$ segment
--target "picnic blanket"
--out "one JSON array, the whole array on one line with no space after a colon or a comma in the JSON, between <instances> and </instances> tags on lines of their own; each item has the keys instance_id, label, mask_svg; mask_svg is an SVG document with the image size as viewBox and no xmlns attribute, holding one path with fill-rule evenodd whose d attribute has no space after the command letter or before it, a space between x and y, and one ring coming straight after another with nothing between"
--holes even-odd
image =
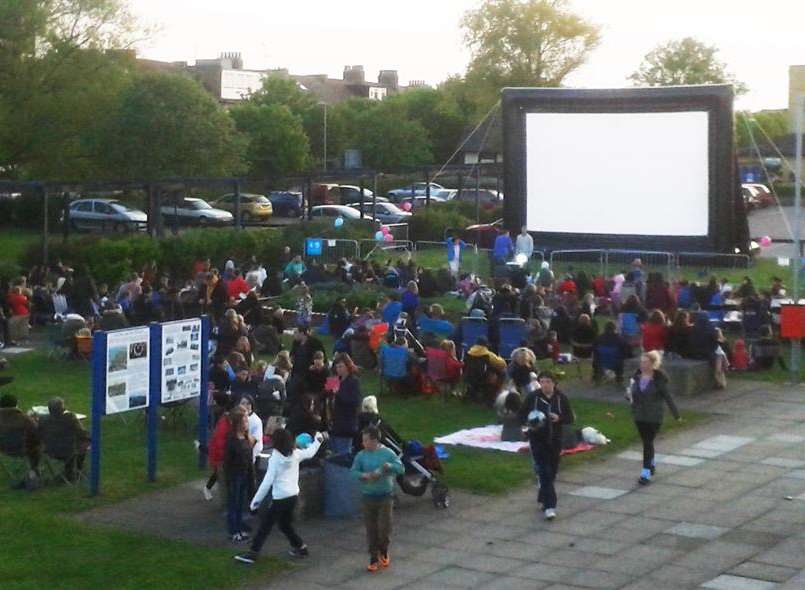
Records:
<instances>
[{"instance_id":1,"label":"picnic blanket","mask_svg":"<svg viewBox=\"0 0 805 590\"><path fill-rule=\"evenodd\" d=\"M434 443L457 446L465 446L496 450L514 453L523 453L528 452L528 442L505 442L501 440L502 425L489 425L475 428L461 430L445 436L435 438ZM570 449L564 449L561 454L568 455L593 450L595 446L581 441L577 446Z\"/></svg>"}]
</instances>

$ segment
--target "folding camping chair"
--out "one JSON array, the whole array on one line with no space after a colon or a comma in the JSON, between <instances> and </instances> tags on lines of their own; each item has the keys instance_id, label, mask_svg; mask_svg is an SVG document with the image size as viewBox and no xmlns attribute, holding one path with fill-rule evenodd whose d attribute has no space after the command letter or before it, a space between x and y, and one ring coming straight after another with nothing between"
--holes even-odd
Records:
<instances>
[{"instance_id":1,"label":"folding camping chair","mask_svg":"<svg viewBox=\"0 0 805 590\"><path fill-rule=\"evenodd\" d=\"M498 321L498 331L499 337L498 341L499 355L505 359L510 359L513 350L521 346L527 336L526 329L526 324L523 318L500 318Z\"/></svg>"},{"instance_id":2,"label":"folding camping chair","mask_svg":"<svg viewBox=\"0 0 805 590\"><path fill-rule=\"evenodd\" d=\"M25 435L23 429L6 432L0 438L0 468L14 484L25 480L30 469L29 463L25 451Z\"/></svg>"},{"instance_id":3,"label":"folding camping chair","mask_svg":"<svg viewBox=\"0 0 805 590\"><path fill-rule=\"evenodd\" d=\"M384 382L397 383L402 383L408 376L408 365L409 353L408 349L396 346L386 345L380 347L379 355L380 375L380 392L383 392Z\"/></svg>"},{"instance_id":4,"label":"folding camping chair","mask_svg":"<svg viewBox=\"0 0 805 590\"><path fill-rule=\"evenodd\" d=\"M436 385L440 392L443 401L447 400L448 394L454 384L447 379L447 364L448 352L442 349L431 347L426 348L427 374L428 378Z\"/></svg>"},{"instance_id":5,"label":"folding camping chair","mask_svg":"<svg viewBox=\"0 0 805 590\"><path fill-rule=\"evenodd\" d=\"M619 330L623 338L633 347L641 345L642 333L637 314L630 312L625 313L620 313L618 317Z\"/></svg>"},{"instance_id":6,"label":"folding camping chair","mask_svg":"<svg viewBox=\"0 0 805 590\"><path fill-rule=\"evenodd\" d=\"M487 338L489 330L487 320L482 318L462 317L460 325L462 338L461 349L463 357L467 350L475 344L480 337Z\"/></svg>"},{"instance_id":7,"label":"folding camping chair","mask_svg":"<svg viewBox=\"0 0 805 590\"><path fill-rule=\"evenodd\" d=\"M593 382L599 383L605 371L610 370L622 378L624 357L623 359L623 351L616 346L606 345L594 345L593 350L592 362L593 370Z\"/></svg>"},{"instance_id":8,"label":"folding camping chair","mask_svg":"<svg viewBox=\"0 0 805 590\"><path fill-rule=\"evenodd\" d=\"M76 464L74 468L76 475L75 480L71 480L66 476L64 467L71 461L76 461L82 451L79 447L82 443L74 433L67 435L59 429L48 429L47 424L48 416L43 416L40 423L40 434L42 438L43 450L41 461L44 468L48 473L48 480L53 481L59 480L69 485L78 485L87 478L83 468L79 469Z\"/></svg>"}]
</instances>

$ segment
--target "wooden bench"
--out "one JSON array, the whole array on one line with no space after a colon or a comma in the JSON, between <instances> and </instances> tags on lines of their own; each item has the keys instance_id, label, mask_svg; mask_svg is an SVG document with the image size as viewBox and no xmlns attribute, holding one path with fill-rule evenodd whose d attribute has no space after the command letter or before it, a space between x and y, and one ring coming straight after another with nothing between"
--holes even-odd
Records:
<instances>
[{"instance_id":1,"label":"wooden bench","mask_svg":"<svg viewBox=\"0 0 805 590\"><path fill-rule=\"evenodd\" d=\"M669 391L672 396L694 396L712 390L715 386L712 367L708 361L684 359L664 359L661 369L669 376ZM631 377L639 368L639 356L625 361L624 370L624 377Z\"/></svg>"}]
</instances>

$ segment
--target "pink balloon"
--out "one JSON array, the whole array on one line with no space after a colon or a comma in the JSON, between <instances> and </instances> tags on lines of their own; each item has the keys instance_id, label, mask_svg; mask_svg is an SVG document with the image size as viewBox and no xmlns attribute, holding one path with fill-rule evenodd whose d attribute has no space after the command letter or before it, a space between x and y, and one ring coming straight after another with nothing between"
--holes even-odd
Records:
<instances>
[{"instance_id":1,"label":"pink balloon","mask_svg":"<svg viewBox=\"0 0 805 590\"><path fill-rule=\"evenodd\" d=\"M411 211L412 207L411 203L407 201L402 203L400 208L404 211L409 212Z\"/></svg>"},{"instance_id":2,"label":"pink balloon","mask_svg":"<svg viewBox=\"0 0 805 590\"><path fill-rule=\"evenodd\" d=\"M386 225L381 225L380 229L384 234L389 232L389 227Z\"/></svg>"},{"instance_id":3,"label":"pink balloon","mask_svg":"<svg viewBox=\"0 0 805 590\"><path fill-rule=\"evenodd\" d=\"M384 235L384 240L388 242L389 241L393 241L394 239L393 235L389 233L388 233Z\"/></svg>"},{"instance_id":4,"label":"pink balloon","mask_svg":"<svg viewBox=\"0 0 805 590\"><path fill-rule=\"evenodd\" d=\"M772 243L772 238L769 236L764 236L760 238L759 242L762 247L769 247Z\"/></svg>"}]
</instances>

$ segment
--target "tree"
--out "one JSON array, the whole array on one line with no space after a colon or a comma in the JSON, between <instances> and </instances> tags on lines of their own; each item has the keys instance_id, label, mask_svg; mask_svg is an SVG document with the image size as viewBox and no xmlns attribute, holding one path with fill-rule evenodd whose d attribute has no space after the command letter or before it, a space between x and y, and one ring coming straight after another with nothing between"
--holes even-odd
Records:
<instances>
[{"instance_id":1,"label":"tree","mask_svg":"<svg viewBox=\"0 0 805 590\"><path fill-rule=\"evenodd\" d=\"M147 73L138 76L121 92L119 106L102 142L107 172L110 176L120 178L141 178L151 180L180 176L223 176L240 173L243 169L243 152L245 143L236 130L232 119L196 81L181 74Z\"/></svg>"},{"instance_id":2,"label":"tree","mask_svg":"<svg viewBox=\"0 0 805 590\"><path fill-rule=\"evenodd\" d=\"M747 92L747 87L728 72L725 64L717 59L718 47L708 45L691 37L670 41L658 46L646 55L638 69L628 77L638 85L653 86L662 86L730 83L734 85L736 94L741 94Z\"/></svg>"},{"instance_id":3,"label":"tree","mask_svg":"<svg viewBox=\"0 0 805 590\"><path fill-rule=\"evenodd\" d=\"M448 160L460 143L467 121L460 111L458 107L444 91L438 89L424 88L409 91L387 98L385 103L398 104L403 109L408 119L417 122L425 129L437 164Z\"/></svg>"},{"instance_id":4,"label":"tree","mask_svg":"<svg viewBox=\"0 0 805 590\"><path fill-rule=\"evenodd\" d=\"M766 136L774 140L788 134L788 113L784 110L779 111L762 111L755 113L744 111L736 113L735 128L735 142L738 147L753 147L752 137L759 146L769 145Z\"/></svg>"},{"instance_id":5,"label":"tree","mask_svg":"<svg viewBox=\"0 0 805 590\"><path fill-rule=\"evenodd\" d=\"M431 163L433 157L427 132L421 123L409 119L405 110L398 103L384 101L380 102L363 99L348 101L348 108L352 110L351 122L348 118L349 147L360 149L363 155L363 162L365 166L379 170L397 170Z\"/></svg>"},{"instance_id":6,"label":"tree","mask_svg":"<svg viewBox=\"0 0 805 590\"><path fill-rule=\"evenodd\" d=\"M234 107L230 111L238 129L249 139L246 155L250 171L254 175L274 177L304 171L309 163L310 153L308 140L300 120L287 106L280 104L255 104L247 103Z\"/></svg>"},{"instance_id":7,"label":"tree","mask_svg":"<svg viewBox=\"0 0 805 590\"><path fill-rule=\"evenodd\" d=\"M559 87L571 72L583 64L589 54L598 44L600 39L599 28L569 10L567 0L485 0L478 9L467 12L462 21L466 42L473 54L467 73L467 81L486 91L484 102L488 108L496 101L501 88L509 86Z\"/></svg>"},{"instance_id":8,"label":"tree","mask_svg":"<svg viewBox=\"0 0 805 590\"><path fill-rule=\"evenodd\" d=\"M11 0L0 3L0 167L5 175L15 178L61 178L81 179L92 174L96 159L94 148L96 131L103 123L113 104L115 95L125 83L133 62L132 57L118 50L130 44L135 25L121 0Z\"/></svg>"}]
</instances>

